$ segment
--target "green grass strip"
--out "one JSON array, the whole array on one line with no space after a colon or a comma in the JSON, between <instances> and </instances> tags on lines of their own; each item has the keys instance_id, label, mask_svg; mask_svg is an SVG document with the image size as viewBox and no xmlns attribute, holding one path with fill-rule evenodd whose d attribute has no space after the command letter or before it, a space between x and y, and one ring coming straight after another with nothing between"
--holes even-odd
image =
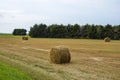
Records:
<instances>
[{"instance_id":1,"label":"green grass strip","mask_svg":"<svg viewBox=\"0 0 120 80\"><path fill-rule=\"evenodd\" d=\"M18 69L13 68L10 66L6 64L0 62L0 80L33 80L30 78L21 71L17 70Z\"/></svg>"}]
</instances>

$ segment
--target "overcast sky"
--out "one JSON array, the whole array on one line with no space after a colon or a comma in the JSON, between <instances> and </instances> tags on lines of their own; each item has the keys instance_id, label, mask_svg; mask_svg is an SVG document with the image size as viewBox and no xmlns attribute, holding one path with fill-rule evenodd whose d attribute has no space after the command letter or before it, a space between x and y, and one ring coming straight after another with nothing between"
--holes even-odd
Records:
<instances>
[{"instance_id":1,"label":"overcast sky","mask_svg":"<svg viewBox=\"0 0 120 80\"><path fill-rule=\"evenodd\" d=\"M115 25L120 24L120 0L0 0L0 33L12 33L12 32L14 28L24 28L28 30L29 30L30 26L33 26L36 22L37 24L42 23L44 23L48 25L51 24L73 24L77 23L81 25L82 24L103 24L101 25L110 24Z\"/></svg>"}]
</instances>

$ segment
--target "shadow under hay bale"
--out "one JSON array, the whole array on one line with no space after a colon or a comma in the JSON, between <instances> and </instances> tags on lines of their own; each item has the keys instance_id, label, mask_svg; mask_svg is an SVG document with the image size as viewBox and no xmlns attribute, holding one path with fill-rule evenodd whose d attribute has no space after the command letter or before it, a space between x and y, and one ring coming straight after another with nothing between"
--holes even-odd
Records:
<instances>
[{"instance_id":1,"label":"shadow under hay bale","mask_svg":"<svg viewBox=\"0 0 120 80\"><path fill-rule=\"evenodd\" d=\"M103 40L106 42L110 42L112 40L108 37L107 37Z\"/></svg>"},{"instance_id":2,"label":"shadow under hay bale","mask_svg":"<svg viewBox=\"0 0 120 80\"><path fill-rule=\"evenodd\" d=\"M28 40L28 37L23 36L22 39L23 40Z\"/></svg>"},{"instance_id":3,"label":"shadow under hay bale","mask_svg":"<svg viewBox=\"0 0 120 80\"><path fill-rule=\"evenodd\" d=\"M56 48L52 48L50 52L50 59L52 63L60 64L65 63L70 63L71 57L70 53L68 48L60 47L54 47Z\"/></svg>"}]
</instances>

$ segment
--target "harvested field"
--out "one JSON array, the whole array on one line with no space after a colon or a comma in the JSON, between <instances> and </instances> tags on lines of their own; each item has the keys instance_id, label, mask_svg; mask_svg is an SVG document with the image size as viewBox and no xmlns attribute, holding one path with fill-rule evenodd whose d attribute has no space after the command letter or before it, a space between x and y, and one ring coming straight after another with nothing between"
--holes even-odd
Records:
<instances>
[{"instance_id":1,"label":"harvested field","mask_svg":"<svg viewBox=\"0 0 120 80\"><path fill-rule=\"evenodd\" d=\"M76 39L44 39L36 38L38 39L31 38L27 41L20 40L22 39L20 38L2 38L1 36L0 41L0 61L3 62L7 63L19 69L24 71L34 80L119 80L120 78L120 41L115 41L113 40L109 43L105 43L104 40L96 40ZM71 55L71 62L67 64L56 64L50 63L49 57L50 53L49 53L51 48L57 46L64 46L68 48L69 48Z\"/></svg>"}]
</instances>

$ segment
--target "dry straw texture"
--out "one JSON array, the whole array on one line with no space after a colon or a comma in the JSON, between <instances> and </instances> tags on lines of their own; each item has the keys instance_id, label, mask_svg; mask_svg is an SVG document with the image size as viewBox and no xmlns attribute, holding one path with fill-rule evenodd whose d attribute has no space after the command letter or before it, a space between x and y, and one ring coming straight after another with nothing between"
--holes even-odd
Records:
<instances>
[{"instance_id":1,"label":"dry straw texture","mask_svg":"<svg viewBox=\"0 0 120 80\"><path fill-rule=\"evenodd\" d=\"M71 56L68 48L57 46L59 47L52 48L50 52L50 59L52 63L60 64L65 63L69 63L71 59Z\"/></svg>"},{"instance_id":2,"label":"dry straw texture","mask_svg":"<svg viewBox=\"0 0 120 80\"><path fill-rule=\"evenodd\" d=\"M103 40L106 42L110 42L112 40L108 37L107 37Z\"/></svg>"},{"instance_id":3,"label":"dry straw texture","mask_svg":"<svg viewBox=\"0 0 120 80\"><path fill-rule=\"evenodd\" d=\"M28 37L23 36L22 39L23 40L28 40Z\"/></svg>"}]
</instances>

